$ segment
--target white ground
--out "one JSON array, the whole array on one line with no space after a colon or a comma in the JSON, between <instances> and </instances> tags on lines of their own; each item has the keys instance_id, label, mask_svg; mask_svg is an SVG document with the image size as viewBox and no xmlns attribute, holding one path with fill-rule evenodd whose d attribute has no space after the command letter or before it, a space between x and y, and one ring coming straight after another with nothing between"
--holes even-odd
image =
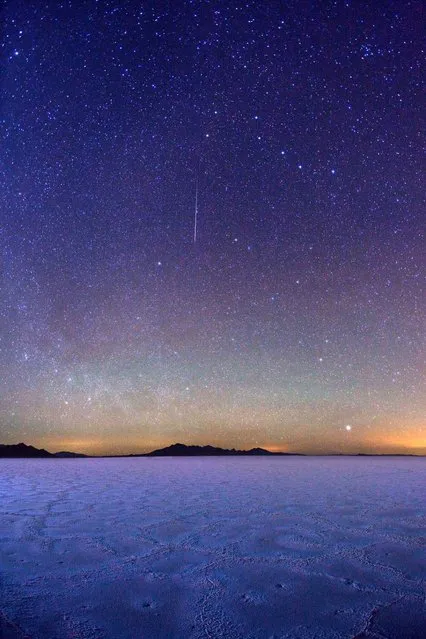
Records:
<instances>
[{"instance_id":1,"label":"white ground","mask_svg":"<svg viewBox=\"0 0 426 639\"><path fill-rule=\"evenodd\" d=\"M422 458L256 458L21 460L0 460L0 636L39 639L217 639L303 639L367 637L395 639L426 638L425 586L426 568L426 459Z\"/></svg>"}]
</instances>

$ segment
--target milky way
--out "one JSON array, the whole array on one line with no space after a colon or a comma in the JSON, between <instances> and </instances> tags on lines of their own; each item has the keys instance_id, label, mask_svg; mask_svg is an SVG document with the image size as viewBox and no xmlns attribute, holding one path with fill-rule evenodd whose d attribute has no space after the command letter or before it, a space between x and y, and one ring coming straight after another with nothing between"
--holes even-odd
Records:
<instances>
[{"instance_id":1,"label":"milky way","mask_svg":"<svg viewBox=\"0 0 426 639\"><path fill-rule=\"evenodd\" d=\"M314 452L425 452L424 317L424 204L421 180L422 32L419 2L248 2L194 1L164 2L103 1L26 2L6 1L2 51L2 122L0 416L0 440L91 452L137 452L175 441ZM198 182L197 240L194 244L194 196Z\"/></svg>"}]
</instances>

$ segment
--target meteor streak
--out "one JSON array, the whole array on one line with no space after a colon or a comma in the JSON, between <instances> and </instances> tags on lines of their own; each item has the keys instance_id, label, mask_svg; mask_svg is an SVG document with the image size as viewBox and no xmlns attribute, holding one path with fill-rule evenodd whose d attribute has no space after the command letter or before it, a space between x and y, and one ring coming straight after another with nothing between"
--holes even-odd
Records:
<instances>
[{"instance_id":1,"label":"meteor streak","mask_svg":"<svg viewBox=\"0 0 426 639\"><path fill-rule=\"evenodd\" d=\"M197 228L198 208L198 174L196 180L195 198L195 202L194 221L194 229L193 238L194 244L196 243L197 239Z\"/></svg>"}]
</instances>

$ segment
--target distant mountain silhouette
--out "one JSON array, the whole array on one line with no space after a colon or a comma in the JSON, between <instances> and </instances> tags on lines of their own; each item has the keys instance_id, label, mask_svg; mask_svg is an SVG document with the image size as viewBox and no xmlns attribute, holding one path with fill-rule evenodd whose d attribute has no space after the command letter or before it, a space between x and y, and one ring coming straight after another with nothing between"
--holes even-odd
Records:
<instances>
[{"instance_id":1,"label":"distant mountain silhouette","mask_svg":"<svg viewBox=\"0 0 426 639\"><path fill-rule=\"evenodd\" d=\"M0 445L0 457L8 457L15 458L28 457L32 458L47 457L53 457L53 455L44 449L38 449L30 445L26 445L25 443L20 443L15 445Z\"/></svg>"},{"instance_id":2,"label":"distant mountain silhouette","mask_svg":"<svg viewBox=\"0 0 426 639\"><path fill-rule=\"evenodd\" d=\"M272 452L262 448L257 447L249 450L227 449L208 445L204 446L192 445L187 445L179 443L175 443L167 447L155 450L149 453L141 453L122 455L102 455L98 457L120 457L124 458L139 457L165 457L176 456L187 457L204 456L208 457L223 456L307 456L302 453ZM64 451L52 453L44 449L38 449L33 446L22 443L10 445L4 444L0 444L0 458L64 458L88 458L92 456L74 452ZM331 453L327 456L380 457L420 456L413 454L390 453L386 454L374 453Z\"/></svg>"},{"instance_id":3,"label":"distant mountain silhouette","mask_svg":"<svg viewBox=\"0 0 426 639\"><path fill-rule=\"evenodd\" d=\"M262 448L254 448L249 450L225 449L208 445L204 446L190 445L185 445L180 443L176 443L164 448L153 451L145 455L150 457L155 456L274 456L291 455L294 453L288 453L272 452Z\"/></svg>"},{"instance_id":4,"label":"distant mountain silhouette","mask_svg":"<svg viewBox=\"0 0 426 639\"><path fill-rule=\"evenodd\" d=\"M65 451L53 454L44 449L38 449L30 445L26 445L25 443L21 443L17 444L9 445L0 444L0 458L61 458L86 457L85 455L76 453L68 452Z\"/></svg>"},{"instance_id":5,"label":"distant mountain silhouette","mask_svg":"<svg viewBox=\"0 0 426 639\"><path fill-rule=\"evenodd\" d=\"M153 451L149 453L122 455L118 455L118 457L138 457L183 456L267 456L290 455L293 453L275 453L262 448L254 448L249 450L227 449L208 445L204 446L190 445L185 445L180 443L176 443L164 448ZM82 458L90 456L73 452L63 451L56 453L51 453L44 449L38 449L30 445L23 443L11 445L0 444L0 458Z\"/></svg>"},{"instance_id":6,"label":"distant mountain silhouette","mask_svg":"<svg viewBox=\"0 0 426 639\"><path fill-rule=\"evenodd\" d=\"M53 456L59 458L81 458L88 457L88 456L84 454L66 451L59 451L61 452L54 453Z\"/></svg>"}]
</instances>

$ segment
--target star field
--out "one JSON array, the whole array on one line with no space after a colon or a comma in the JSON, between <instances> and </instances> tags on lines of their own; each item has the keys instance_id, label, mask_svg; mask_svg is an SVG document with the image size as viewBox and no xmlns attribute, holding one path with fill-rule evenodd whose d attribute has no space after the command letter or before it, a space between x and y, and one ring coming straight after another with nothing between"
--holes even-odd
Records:
<instances>
[{"instance_id":1,"label":"star field","mask_svg":"<svg viewBox=\"0 0 426 639\"><path fill-rule=\"evenodd\" d=\"M346 1L268 3L180 0L175 3L122 1L17 2L6 1L2 47L1 249L0 440L94 453L141 452L176 441L309 452L426 452L424 242L424 190L422 182L422 34L419 2L380 1L368 4ZM198 180L197 240L194 244L194 204Z\"/></svg>"}]
</instances>

